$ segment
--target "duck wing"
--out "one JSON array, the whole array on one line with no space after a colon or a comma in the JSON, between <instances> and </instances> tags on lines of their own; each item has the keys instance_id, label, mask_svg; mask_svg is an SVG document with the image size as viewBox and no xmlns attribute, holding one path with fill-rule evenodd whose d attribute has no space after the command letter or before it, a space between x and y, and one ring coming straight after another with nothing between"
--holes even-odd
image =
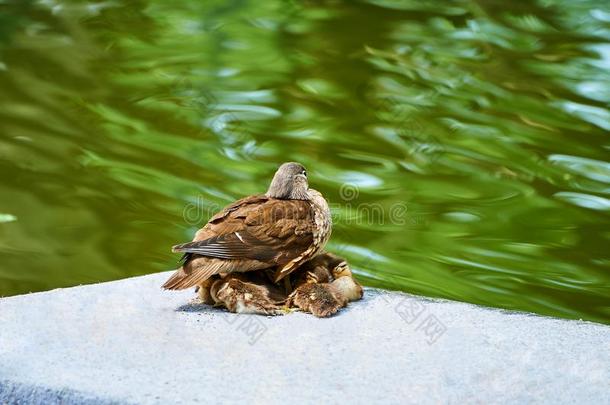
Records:
<instances>
[{"instance_id":1,"label":"duck wing","mask_svg":"<svg viewBox=\"0 0 610 405\"><path fill-rule=\"evenodd\" d=\"M207 224L196 233L194 241L174 246L172 251L184 253L184 264L163 287L170 289L182 289L195 285L218 273L239 272L275 267L282 268L293 262L297 262L311 248L315 226L313 212L310 202L302 200L279 200L260 195L245 198L230 205L211 218Z\"/></svg>"}]
</instances>

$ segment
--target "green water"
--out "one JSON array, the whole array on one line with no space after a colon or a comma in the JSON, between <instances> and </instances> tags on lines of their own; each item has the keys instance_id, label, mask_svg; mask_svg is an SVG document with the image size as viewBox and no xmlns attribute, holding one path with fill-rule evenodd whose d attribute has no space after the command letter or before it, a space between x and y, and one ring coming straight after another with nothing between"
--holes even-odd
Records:
<instances>
[{"instance_id":1,"label":"green water","mask_svg":"<svg viewBox=\"0 0 610 405\"><path fill-rule=\"evenodd\" d=\"M121 278L172 269L178 257L169 252L170 245L188 240L215 210L241 196L264 191L278 163L294 159L307 165L311 186L323 192L333 207L335 226L329 249L346 256L365 284L499 307L610 323L610 7L606 1L541 0L532 2L375 0L363 1L160 1L98 2L49 0L33 2L0 0L0 296Z\"/></svg>"}]
</instances>

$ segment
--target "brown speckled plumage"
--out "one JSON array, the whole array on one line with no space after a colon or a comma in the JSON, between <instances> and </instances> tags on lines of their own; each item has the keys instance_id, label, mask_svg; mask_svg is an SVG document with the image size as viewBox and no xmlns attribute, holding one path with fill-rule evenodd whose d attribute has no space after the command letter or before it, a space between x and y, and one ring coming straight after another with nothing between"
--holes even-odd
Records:
<instances>
[{"instance_id":1,"label":"brown speckled plumage","mask_svg":"<svg viewBox=\"0 0 610 405\"><path fill-rule=\"evenodd\" d=\"M341 308L346 306L348 302L361 299L363 295L363 290L359 283L355 280L345 259L329 252L323 252L301 266L294 275L294 290L288 298L288 305L313 314L318 317L327 317L333 315Z\"/></svg>"},{"instance_id":2,"label":"brown speckled plumage","mask_svg":"<svg viewBox=\"0 0 610 405\"><path fill-rule=\"evenodd\" d=\"M216 274L224 275L237 272L247 272L266 269L274 269L274 282L284 278L306 261L316 256L324 247L331 233L331 220L328 205L320 193L308 187L305 168L297 163L284 163L277 171L266 194L246 197L230 205L211 218L207 224L197 232L193 241L172 247L173 251L185 253L182 267L175 272L162 287L166 289L177 290L205 284L208 279Z\"/></svg>"}]
</instances>

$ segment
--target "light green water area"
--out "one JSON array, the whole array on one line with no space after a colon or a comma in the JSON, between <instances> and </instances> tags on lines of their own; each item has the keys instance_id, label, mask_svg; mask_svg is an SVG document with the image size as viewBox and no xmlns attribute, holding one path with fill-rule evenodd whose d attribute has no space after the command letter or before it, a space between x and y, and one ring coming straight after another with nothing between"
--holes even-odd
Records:
<instances>
[{"instance_id":1,"label":"light green water area","mask_svg":"<svg viewBox=\"0 0 610 405\"><path fill-rule=\"evenodd\" d=\"M537 0L532 2L383 0L341 1L322 0L124 1L0 0L0 296L123 278L175 268L178 257L170 252L171 245L187 240L216 210L240 197L265 191L275 169L282 161L299 161L307 166L311 186L323 192L333 209L334 232L328 249L347 257L364 284L504 308L610 323L610 4L606 1Z\"/></svg>"}]
</instances>

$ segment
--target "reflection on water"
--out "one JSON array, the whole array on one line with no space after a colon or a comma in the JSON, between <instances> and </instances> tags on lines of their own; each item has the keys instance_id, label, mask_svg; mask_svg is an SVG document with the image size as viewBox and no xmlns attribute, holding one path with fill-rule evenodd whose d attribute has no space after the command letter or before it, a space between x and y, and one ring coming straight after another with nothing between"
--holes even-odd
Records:
<instances>
[{"instance_id":1,"label":"reflection on water","mask_svg":"<svg viewBox=\"0 0 610 405\"><path fill-rule=\"evenodd\" d=\"M610 109L610 10L604 1L541 0L533 3L371 0L366 1L178 1L143 0L126 3L48 0L0 3L0 296L112 279L174 268L176 258L168 247L189 239L211 211L243 195L264 191L278 162L299 160L309 168L311 185L323 192L334 207L335 227L330 249L346 255L366 284L501 307L610 323Z\"/></svg>"}]
</instances>

